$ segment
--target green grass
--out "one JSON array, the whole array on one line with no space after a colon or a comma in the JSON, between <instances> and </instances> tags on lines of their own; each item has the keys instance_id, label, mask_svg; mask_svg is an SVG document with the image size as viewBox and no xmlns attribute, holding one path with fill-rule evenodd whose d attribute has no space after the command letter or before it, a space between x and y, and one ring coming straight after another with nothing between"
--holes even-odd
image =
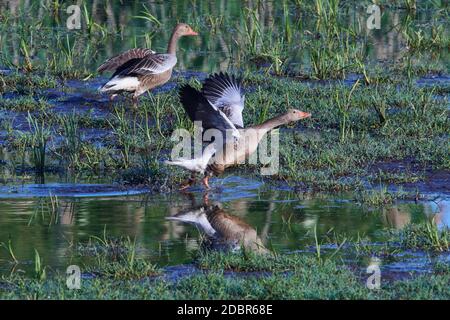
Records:
<instances>
[{"instance_id":1,"label":"green grass","mask_svg":"<svg viewBox=\"0 0 450 320\"><path fill-rule=\"evenodd\" d=\"M427 178L423 171L411 170L400 173L387 169L373 171L372 167L379 163L412 161L420 168L449 169L450 163L445 153L449 145L448 139L444 138L449 132L446 102L438 94L445 93L445 87L440 91L438 86L417 89L406 85L399 87L389 82L366 85L360 81L349 87L337 82L322 86L312 86L287 78L269 78L265 76L245 73L245 87L254 89L246 94L246 107L244 117L246 125L260 123L290 108L295 108L313 113L312 118L281 129L280 172L271 178L285 181L297 188L307 187L316 190L360 190L364 178L377 186L382 182L392 182L396 183L417 182ZM142 183L153 177L173 183L180 180L180 170L169 171L159 162L166 157L173 144L168 138L174 128L193 129L177 100L174 91L141 100L142 107L131 113L128 106L119 104L104 118L93 117L88 113L54 117L50 111L34 115L32 123L38 126L32 131L38 133L42 124L46 131L59 132L62 138L62 144L42 153L44 145L42 139L30 138L29 142L23 139L28 133L15 130L14 121L3 123L15 139L9 141L9 149L17 152L9 166L24 167L25 152L41 151L35 155L44 156L50 166L58 166L64 158L68 168L87 173L105 170L124 175L122 181L130 183ZM80 132L84 128L109 130L112 134L106 136L101 145L94 145L88 140L83 139ZM245 166L249 174L257 173L258 167ZM39 167L36 162L30 166ZM139 178L142 173L146 176Z\"/></svg>"},{"instance_id":2,"label":"green grass","mask_svg":"<svg viewBox=\"0 0 450 320\"><path fill-rule=\"evenodd\" d=\"M44 121L40 121L29 113L28 114L28 123L31 129L31 139L30 137L32 152L33 150L33 157L32 157L36 174L41 175L45 172L46 159L47 149L47 143L50 138L51 133Z\"/></svg>"},{"instance_id":3,"label":"green grass","mask_svg":"<svg viewBox=\"0 0 450 320\"><path fill-rule=\"evenodd\" d=\"M280 129L280 172L266 182L285 182L297 190L326 191L355 190L358 203L375 207L388 205L411 195L388 190L382 183L414 183L426 180L428 170L450 170L449 148L448 85L416 86L414 81L423 76L448 74L448 29L443 23L449 16L443 1L378 1L384 8L381 33L393 31L395 41L406 44L396 62L374 62L374 40L379 39L379 33L365 30L366 11L354 11L351 2L334 0L297 1L276 2L273 13L259 2L247 10L237 7L238 16L222 11L205 13L203 6L195 5L187 20L200 33L202 39L189 48L180 45L180 71L185 65L216 72L226 56L228 69L242 71L246 89L245 125L260 123L291 108L312 112L312 118ZM162 27L174 22L137 5L129 21L126 15L120 17L130 25L139 25L137 29L103 24L95 18L90 3L83 6L83 31L64 31L65 6L55 0L38 22L39 3L18 11L19 19L6 10L0 13L0 64L11 69L12 73L0 75L0 95L15 93L19 98L0 99L0 109L13 115L2 120L1 127L8 132L8 138L3 142L6 155L2 167L24 179L29 179L29 168L41 177L45 171L55 169L72 173L115 177L123 185L146 184L152 191L165 192L173 190L187 173L166 168L160 161L168 157L172 146L170 136L174 128L193 129L177 98L176 89L142 98L138 110L131 109L128 102L105 106L106 116L97 117L92 113L75 111L70 115L57 114L43 97L47 89L54 88L70 94L66 80L89 78L95 74L95 68L121 44L123 48L146 46L159 49L167 44ZM110 239L105 236L74 248L74 258L86 258L89 262L82 271L95 276L82 279L82 290L68 290L65 285L65 276L48 268L38 251L34 251L32 277L16 274L0 277L0 298L11 299L90 299L316 299L449 299L448 283L450 279L447 265L435 265L435 275L415 276L410 280L384 281L380 291L371 291L366 288L364 275L354 273L340 259L338 254L331 258L316 241L316 254L300 255L201 252L196 256L195 263L203 272L173 281L163 279L163 271L129 239ZM363 240L340 239L336 244L349 243L358 256L391 256L400 249L424 250L431 253L449 251L449 231L441 231L431 224L411 225L400 231L390 233L391 240L376 248ZM55 224L60 208L59 199L51 197L40 202L29 223ZM83 138L84 129L99 129L107 132L100 142ZM223 52L218 60L208 55L206 65L194 51ZM11 242L2 244L11 263L18 264ZM259 166L244 166L240 172L251 176L259 174ZM389 163L415 164L407 170L389 169ZM360 80L350 84L339 81L354 73ZM144 21L156 27L150 32L141 26ZM186 80L173 78L174 84L181 85ZM189 83L198 86L198 79L190 79ZM433 12L433 18L427 20L426 12ZM364 8L372 1L364 1L359 7Z\"/></svg>"},{"instance_id":4,"label":"green grass","mask_svg":"<svg viewBox=\"0 0 450 320\"><path fill-rule=\"evenodd\" d=\"M449 299L448 286L449 274L445 272L435 275L420 275L407 280L390 281L383 279L380 290L368 290L365 285L366 275L357 276L338 259L320 261L316 258L298 254L276 258L278 264L273 263L273 257L264 256L251 264L259 266L257 271L265 269L265 272L247 273L242 274L236 273L232 276L227 276L223 271L232 260L234 265L240 265L243 271L255 271L254 267L249 268L248 258L243 256L221 257L221 262L215 262L208 272L186 276L172 281L145 272L131 277L129 273L123 274L123 269L128 270L128 260L118 262L121 266L103 266L102 270L112 271L99 274L95 277L81 279L81 290L67 290L65 275L56 273L40 279L28 278L16 274L0 277L0 299L7 299L244 299L248 300L257 299L269 300L274 299Z\"/></svg>"},{"instance_id":5,"label":"green grass","mask_svg":"<svg viewBox=\"0 0 450 320\"><path fill-rule=\"evenodd\" d=\"M428 222L430 223L416 225L414 224L409 225L397 233L393 233L393 240L398 241L400 245L406 248L415 249L435 251L450 251L450 231L447 229L439 230L434 222Z\"/></svg>"},{"instance_id":6,"label":"green grass","mask_svg":"<svg viewBox=\"0 0 450 320\"><path fill-rule=\"evenodd\" d=\"M136 247L136 242L128 238L116 238L106 237L106 229L103 237L91 237L87 244L79 244L75 250L75 255L89 257L94 262L84 267L85 272L92 274L99 277L112 278L116 280L139 279L146 277L158 275L160 272L159 268L146 258L142 257L138 253L139 248Z\"/></svg>"},{"instance_id":7,"label":"green grass","mask_svg":"<svg viewBox=\"0 0 450 320\"><path fill-rule=\"evenodd\" d=\"M362 190L356 194L356 201L360 203L366 204L372 206L381 206L394 203L398 200L407 198L408 194L402 190L398 190L393 192L392 191L388 191L386 187L381 187L377 189L367 190Z\"/></svg>"},{"instance_id":8,"label":"green grass","mask_svg":"<svg viewBox=\"0 0 450 320\"><path fill-rule=\"evenodd\" d=\"M200 252L196 262L200 268L208 270L217 271L223 270L225 271L248 272L268 271L273 272L283 272L298 270L305 262L300 255L278 255L270 253L264 254L258 254L250 252L240 251L234 254L213 251L211 252Z\"/></svg>"},{"instance_id":9,"label":"green grass","mask_svg":"<svg viewBox=\"0 0 450 320\"><path fill-rule=\"evenodd\" d=\"M26 112L31 111L44 112L50 108L50 104L42 98L36 100L33 96L23 96L18 98L10 99L0 99L0 108L3 109L12 110L18 112Z\"/></svg>"},{"instance_id":10,"label":"green grass","mask_svg":"<svg viewBox=\"0 0 450 320\"><path fill-rule=\"evenodd\" d=\"M32 75L16 72L9 75L4 75L0 74L0 93L7 92L22 92L31 93L41 88L55 88L57 85L57 80L53 77L48 75L44 75L32 74Z\"/></svg>"},{"instance_id":11,"label":"green grass","mask_svg":"<svg viewBox=\"0 0 450 320\"><path fill-rule=\"evenodd\" d=\"M448 58L444 51L448 46L448 29L441 24L447 15L443 3L417 3L416 13L420 14L430 8L436 9L433 18L426 26L411 18L414 13L403 9L412 8L415 1L380 2L402 15L401 23L395 24L390 13L383 12L383 28L392 28L404 38L410 48L394 63L372 61L373 40L378 37L375 31L368 34L364 24L348 19L351 14L361 18L350 2L333 0L301 1L281 1L275 6L273 19L264 15L265 9L255 6L239 12L240 19L233 20L227 15L199 11L189 22L201 33L208 50L217 51L218 44L209 38L209 28L214 29L215 38L221 39L220 47L230 55L229 69L242 71L247 92L244 119L246 125L260 123L291 108L312 112L312 118L281 130L280 171L273 179L286 182L294 188L322 191L358 190L368 182L374 187L382 183L416 183L428 178L424 170L412 170L400 173L387 169L375 173L373 169L379 163L413 161L421 169L450 169L450 162L447 155L449 127L447 102L448 84L419 88L414 83L418 76L448 73ZM0 108L14 112L13 117L27 111L53 133L58 133L63 142L42 153L43 144L36 145L19 123L13 119L1 121L11 137L6 143L6 149L11 155L6 166L23 172L30 167L42 167L42 158L46 163L44 167L79 174L104 174L117 176L123 184L150 184L156 181L170 189L181 180L182 170L167 170L161 163L168 155L173 144L169 138L174 128L193 129L177 98L176 89L141 97L140 108L132 111L128 102L114 104L103 117L76 110L71 116L57 115L41 96L46 88L58 88L71 94L65 80L89 78L95 73L95 68L111 52L105 52L106 43L124 42L127 48L146 45L162 46L160 30L143 34L133 28L130 37L124 37L124 30L97 22L90 5L83 6L84 30L67 32L59 30L49 38L44 28L63 22L60 15L65 6L60 4L40 23L32 24L34 6L22 12L23 18L18 20L5 11L0 27L3 35L16 30L20 44L17 55L13 55L5 38L0 38L0 45L5 49L0 58L14 72L0 76L0 93L17 92L21 98L0 99ZM145 8L137 6L132 13L136 23L148 22L157 27L172 23ZM82 138L83 129L100 129L109 132L100 143ZM355 72L360 81L350 84L338 81ZM244 171L250 175L258 174L259 167L246 166ZM180 50L180 61L186 62L191 53ZM178 85L186 82L181 77L172 79ZM198 84L198 79L190 79L189 84ZM218 63L208 69L216 71ZM304 83L298 79L310 79Z\"/></svg>"},{"instance_id":12,"label":"green grass","mask_svg":"<svg viewBox=\"0 0 450 320\"><path fill-rule=\"evenodd\" d=\"M318 256L312 253L297 253L289 254L277 253L257 254L249 251L241 250L236 252L198 251L193 262L199 271L191 274L171 279L165 277L165 271L152 262L151 256L133 240L127 237L117 238L107 236L105 227L104 235L91 237L89 241L71 245L74 263L82 256L84 262L80 266L84 275L81 280L81 290L71 290L66 287L66 275L58 271L47 267L36 250L34 260L34 271L29 275L14 272L0 276L0 299L244 299L248 300L257 299L418 299L446 299L450 298L447 288L450 277L447 264L437 263L433 266L435 273L422 275L412 273L407 280L393 280L382 273L380 290L371 290L366 287L367 274L363 271L364 262L360 270L343 262L341 253L346 254L353 252L360 256L377 256L398 253L398 239L412 238L412 229L407 228L393 240L392 245L373 247L362 238L352 241L340 234L329 240L338 244L337 254ZM434 238L435 230L424 226L413 229L414 238ZM10 254L11 259L16 261L11 243L2 245ZM425 250L437 250L433 239L429 244L419 246ZM412 248L409 240L408 248Z\"/></svg>"},{"instance_id":13,"label":"green grass","mask_svg":"<svg viewBox=\"0 0 450 320\"><path fill-rule=\"evenodd\" d=\"M72 169L79 168L81 165L79 157L81 152L82 140L77 119L73 111L72 115L62 117L61 120L63 129L64 143L64 152L66 155L65 157L68 163L68 167Z\"/></svg>"}]
</instances>

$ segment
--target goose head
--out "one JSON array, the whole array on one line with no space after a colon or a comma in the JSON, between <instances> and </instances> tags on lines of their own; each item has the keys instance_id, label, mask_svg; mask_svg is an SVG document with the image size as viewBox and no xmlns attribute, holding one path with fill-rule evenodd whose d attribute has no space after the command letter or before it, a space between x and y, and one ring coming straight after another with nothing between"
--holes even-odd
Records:
<instances>
[{"instance_id":1,"label":"goose head","mask_svg":"<svg viewBox=\"0 0 450 320\"><path fill-rule=\"evenodd\" d=\"M188 24L183 23L179 23L175 28L174 32L178 37L185 36L196 36L199 34L193 30Z\"/></svg>"},{"instance_id":2,"label":"goose head","mask_svg":"<svg viewBox=\"0 0 450 320\"><path fill-rule=\"evenodd\" d=\"M305 112L295 109L290 109L285 115L287 122L295 122L312 116L310 115L312 114Z\"/></svg>"}]
</instances>

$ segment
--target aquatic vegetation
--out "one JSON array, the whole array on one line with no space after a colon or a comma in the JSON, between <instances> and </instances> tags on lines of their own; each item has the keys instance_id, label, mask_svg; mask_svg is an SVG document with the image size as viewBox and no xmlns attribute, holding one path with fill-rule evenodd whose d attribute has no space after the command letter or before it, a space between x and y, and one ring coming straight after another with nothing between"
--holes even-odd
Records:
<instances>
[{"instance_id":1,"label":"aquatic vegetation","mask_svg":"<svg viewBox=\"0 0 450 320\"><path fill-rule=\"evenodd\" d=\"M137 16L133 16L136 18L142 19L154 24L158 27L160 27L162 24L155 15L151 13L151 12L145 4L143 6L144 10Z\"/></svg>"},{"instance_id":2,"label":"aquatic vegetation","mask_svg":"<svg viewBox=\"0 0 450 320\"><path fill-rule=\"evenodd\" d=\"M364 48L360 45L356 44L351 41L352 35L343 33L338 39L328 39L328 41L319 41L311 43L310 64L312 69L310 73L313 79L343 79L350 71L358 69L358 65L355 61L360 63L359 68L361 68L361 62L364 58L363 53Z\"/></svg>"},{"instance_id":3,"label":"aquatic vegetation","mask_svg":"<svg viewBox=\"0 0 450 320\"><path fill-rule=\"evenodd\" d=\"M408 47L413 51L420 51L433 49L438 48L448 48L450 45L450 41L443 26L439 25L440 26L432 26L431 33L426 33L421 29L417 30L416 26L408 26L403 30L403 34L406 40Z\"/></svg>"},{"instance_id":4,"label":"aquatic vegetation","mask_svg":"<svg viewBox=\"0 0 450 320\"><path fill-rule=\"evenodd\" d=\"M384 170L373 173L370 167L378 162L411 158L420 164L440 168L448 168L448 161L445 152L448 141L442 137L449 132L445 99L436 98L442 87L437 85L418 89L407 86L400 88L390 83L379 83L367 86L357 81L350 87L338 82L320 87L311 87L294 79L268 78L262 75L247 74L244 86L254 89L246 93L247 107L244 111L244 117L248 123L260 123L290 108L300 108L312 113L313 117L299 126L283 129L283 138L280 145L281 164L279 174L271 178L284 180L294 186L304 186L319 190L336 190L355 189L361 186L361 178L368 178L376 186L382 181L390 181L398 183L415 182L427 179L427 175L412 169L401 174ZM139 175L146 172L152 176L159 176L161 180L180 181L179 172L170 173L160 166L159 159L172 145L168 138L173 127L192 129L192 125L183 112L172 90L142 100L141 106L136 113L128 114L128 106L119 104L104 117L95 116L91 112L77 113L54 117L49 108L45 113L33 116L39 127L43 122L48 130L52 125L63 139L51 152L46 148L46 157L55 167L63 159L67 159L76 170L96 172L100 169L115 171L125 169L122 181L147 181L148 175L139 179ZM14 138L9 145L12 150L16 150L15 161L24 168L26 153L33 140L27 131L16 130L14 120L2 121L13 134ZM90 140L82 141L81 131L90 128L114 134L102 144L92 144ZM259 168L246 166L246 170L250 173Z\"/></svg>"},{"instance_id":5,"label":"aquatic vegetation","mask_svg":"<svg viewBox=\"0 0 450 320\"><path fill-rule=\"evenodd\" d=\"M112 130L116 136L118 140L118 145L121 150L121 156L123 163L123 167L126 168L130 165L130 154L133 143L133 139L134 135L130 134L131 129L128 125L128 122L125 117L125 112L123 108L119 109L115 107L115 111L114 120L116 121L117 125L112 122L109 122Z\"/></svg>"},{"instance_id":6,"label":"aquatic vegetation","mask_svg":"<svg viewBox=\"0 0 450 320\"><path fill-rule=\"evenodd\" d=\"M49 226L57 224L59 216L61 212L61 208L59 200L56 195L49 194L49 196L45 197L39 198L38 202L35 207L33 214L30 216L29 220L28 225L30 225L39 218L42 220L40 221L44 223L48 221Z\"/></svg>"},{"instance_id":7,"label":"aquatic vegetation","mask_svg":"<svg viewBox=\"0 0 450 320\"><path fill-rule=\"evenodd\" d=\"M68 160L68 167L74 169L81 166L79 156L80 156L82 144L81 135L79 131L79 126L74 112L72 115L66 116L61 118L62 125L63 129L62 135L64 136L64 152L66 153L64 157Z\"/></svg>"},{"instance_id":8,"label":"aquatic vegetation","mask_svg":"<svg viewBox=\"0 0 450 320\"><path fill-rule=\"evenodd\" d=\"M259 50L260 42L263 38L263 35L260 26L259 16L255 10L247 9L247 13L248 21L245 21L245 36L248 46L246 47L250 55L253 56L257 55Z\"/></svg>"},{"instance_id":9,"label":"aquatic vegetation","mask_svg":"<svg viewBox=\"0 0 450 320\"><path fill-rule=\"evenodd\" d=\"M397 184L406 183L415 183L425 179L425 175L423 173L407 172L394 172L384 171L380 170L371 177L369 177L370 181L374 184L378 182L385 183L393 183Z\"/></svg>"},{"instance_id":10,"label":"aquatic vegetation","mask_svg":"<svg viewBox=\"0 0 450 320\"><path fill-rule=\"evenodd\" d=\"M142 107L142 112L144 112L145 120L147 124L146 127L146 134L148 138L150 136L149 132L150 128L148 127L149 115L151 113L155 121L157 131L164 139L165 135L163 133L163 128L162 126L165 121L166 120L162 117L173 111L168 108L174 104L171 95L158 95L156 96L151 96L149 101L145 105L143 109ZM164 131L168 129L169 126L164 126ZM176 118L179 118L178 113Z\"/></svg>"},{"instance_id":11,"label":"aquatic vegetation","mask_svg":"<svg viewBox=\"0 0 450 320\"><path fill-rule=\"evenodd\" d=\"M338 17L338 11L340 0L314 0L315 10L315 14L317 15L316 30L324 30L327 32L328 36L337 35L339 34Z\"/></svg>"},{"instance_id":12,"label":"aquatic vegetation","mask_svg":"<svg viewBox=\"0 0 450 320\"><path fill-rule=\"evenodd\" d=\"M357 197L356 201L369 205L376 206L384 205L393 203L397 200L406 198L409 195L401 189L394 192L388 191L387 186L383 186L378 189L368 190L364 190L358 193L357 192Z\"/></svg>"},{"instance_id":13,"label":"aquatic vegetation","mask_svg":"<svg viewBox=\"0 0 450 320\"><path fill-rule=\"evenodd\" d=\"M22 53L24 57L24 68L23 66L24 71L29 72L33 71L33 68L30 57L30 49L32 49L27 46L27 43L22 37L20 47Z\"/></svg>"},{"instance_id":14,"label":"aquatic vegetation","mask_svg":"<svg viewBox=\"0 0 450 320\"><path fill-rule=\"evenodd\" d=\"M344 143L348 135L353 136L353 130L349 123L349 116L350 102L354 91L359 84L359 80L357 80L348 93L349 94L342 99L337 90L334 102L339 110L341 118L339 125L340 127L340 141Z\"/></svg>"},{"instance_id":15,"label":"aquatic vegetation","mask_svg":"<svg viewBox=\"0 0 450 320\"><path fill-rule=\"evenodd\" d=\"M357 256L366 258L379 257L385 259L394 258L403 251L395 242L388 241L380 243L373 243L366 237L359 235L355 238L346 238L346 242L347 246L345 249L343 254L347 254L347 255L355 253Z\"/></svg>"},{"instance_id":16,"label":"aquatic vegetation","mask_svg":"<svg viewBox=\"0 0 450 320\"><path fill-rule=\"evenodd\" d=\"M85 66L92 57L95 49L92 44L89 43L85 45L81 44L79 39L74 39L72 42L67 34L65 37L60 36L56 38L56 45L54 49L49 51L48 58L48 69L51 70L52 74L63 79L70 79L85 78L91 76L91 71L87 70Z\"/></svg>"},{"instance_id":17,"label":"aquatic vegetation","mask_svg":"<svg viewBox=\"0 0 450 320\"><path fill-rule=\"evenodd\" d=\"M448 251L450 248L450 233L448 229L439 229L435 222L430 222L425 224L413 224L409 225L404 229L393 235L394 236L394 240L398 239L399 243L404 247L414 249L419 249L437 251Z\"/></svg>"},{"instance_id":18,"label":"aquatic vegetation","mask_svg":"<svg viewBox=\"0 0 450 320\"><path fill-rule=\"evenodd\" d=\"M265 271L276 272L285 272L291 270L295 270L301 267L303 260L298 256L281 255L281 256L274 253L269 253L261 255L250 251L242 250L235 253L225 253L216 251L206 252L200 252L197 258L197 262L200 268L214 271L227 270L225 271L248 272Z\"/></svg>"},{"instance_id":19,"label":"aquatic vegetation","mask_svg":"<svg viewBox=\"0 0 450 320\"><path fill-rule=\"evenodd\" d=\"M103 26L95 21L93 17L94 13L93 14L92 9L90 13L86 3L83 3L83 6L82 11L84 19L86 26L87 32L90 34L96 33L97 36L99 32L100 34L104 39L108 33L108 28L105 26Z\"/></svg>"},{"instance_id":20,"label":"aquatic vegetation","mask_svg":"<svg viewBox=\"0 0 450 320\"><path fill-rule=\"evenodd\" d=\"M153 264L149 262L145 259L140 258L135 260L134 259L125 264L116 261L112 262L99 262L98 268L94 266L87 269L87 272L91 272L97 276L110 277L116 280L129 279L140 279L146 277L158 275L160 272L158 268Z\"/></svg>"},{"instance_id":21,"label":"aquatic vegetation","mask_svg":"<svg viewBox=\"0 0 450 320\"><path fill-rule=\"evenodd\" d=\"M27 120L29 125L32 130L30 141L31 146L33 153L33 160L35 171L37 175L41 175L44 173L45 169L46 154L47 148L47 143L51 135L50 131L49 131L44 122L45 121L40 121L29 113Z\"/></svg>"},{"instance_id":22,"label":"aquatic vegetation","mask_svg":"<svg viewBox=\"0 0 450 320\"><path fill-rule=\"evenodd\" d=\"M415 11L417 7L416 4L416 0L405 0L405 7L408 9L406 10Z\"/></svg>"},{"instance_id":23,"label":"aquatic vegetation","mask_svg":"<svg viewBox=\"0 0 450 320\"><path fill-rule=\"evenodd\" d=\"M5 249L6 249L10 257L11 258L13 263L17 264L19 262L16 257L14 253L14 251L12 245L11 239L9 239L7 244L2 242L0 245Z\"/></svg>"},{"instance_id":24,"label":"aquatic vegetation","mask_svg":"<svg viewBox=\"0 0 450 320\"><path fill-rule=\"evenodd\" d=\"M0 99L0 108L11 110L19 112L23 112L32 111L43 112L50 108L50 104L44 98L40 98L36 100L33 96L22 96L17 98L11 99Z\"/></svg>"},{"instance_id":25,"label":"aquatic vegetation","mask_svg":"<svg viewBox=\"0 0 450 320\"><path fill-rule=\"evenodd\" d=\"M282 75L284 72L284 67L287 57L285 52L285 48L284 39L282 38L273 43L272 43L262 48L260 53L256 56L251 59L256 60L267 60L271 65L267 68L267 72L272 72L276 75Z\"/></svg>"},{"instance_id":26,"label":"aquatic vegetation","mask_svg":"<svg viewBox=\"0 0 450 320\"><path fill-rule=\"evenodd\" d=\"M260 123L293 107L313 114L307 121L280 129L280 171L273 176L263 177L257 182L286 189L303 202L289 211L277 204L286 200L281 191L255 190L258 200L249 205L266 214L268 228L260 228L263 215L249 215L245 218L258 223L258 231L285 237L274 245L281 251L260 256L246 250L235 253L196 251L200 246L194 229L154 222L168 210L148 206L148 195L128 201L106 198L116 204L104 207L94 200L83 201L75 222L66 211L65 199L52 195L19 203L28 209L27 214L12 217L32 227L36 243L43 242L59 253L22 244L22 238L3 239L1 262L8 262L0 279L0 298L51 299L107 298L168 299L302 299L426 299L449 298L448 263L435 263L430 274L411 274L407 280L383 280L382 290L372 291L365 287L364 264L344 263L342 256L396 258L397 253L412 249L435 255L448 251L448 231L432 223L416 225L417 213L390 210L410 199L422 200L422 189L438 193L448 187L437 183L450 170L449 147L448 86L449 45L447 1L381 0L377 2L383 9L381 30L367 30L367 6L373 3L332 0L296 0L241 2L211 3L207 6L187 0L174 3L143 6L141 1L100 5L95 2L82 2L81 30L65 30L67 2L22 2L14 12L0 2L0 99L1 117L0 180L6 193L12 197L22 193L21 187L51 171L62 174L51 179L79 182L115 181L119 190L138 185L184 205L187 200L175 198L173 191L185 176L183 172L162 167L173 145L169 138L174 128L194 129L178 101L177 88L186 82L197 88L207 72L226 71L243 75L246 92L245 124ZM164 26L172 27L178 21L189 22L202 36L184 42L172 80L149 96L143 96L139 108L133 111L127 98L111 105L95 91L104 78L94 77L97 66L108 57L134 47L165 48L169 38ZM91 237L89 242L70 243L42 240L61 226L85 235L86 220L89 229L106 222L115 234L129 234L129 238ZM52 267L52 254L71 253L67 261L85 262L81 290L67 290L64 275ZM311 201L326 192L356 191L343 199L363 213L358 233L348 225L348 209L337 199L323 204ZM184 249L194 252L193 274L172 278L161 266L185 260ZM231 178L240 175L258 179L260 166L247 165L230 172ZM218 195L228 188L228 177L212 182ZM372 225L402 229L374 236ZM131 240L142 231L156 233L142 241ZM225 203L241 214L245 213L241 203ZM9 201L4 201L2 213L12 211ZM22 228L13 226L11 235L20 235ZM283 254L297 250L306 243L306 252ZM151 217L151 229L141 222ZM168 242L179 249L166 248ZM2 215L2 221L12 216ZM334 234L334 229L346 232Z\"/></svg>"},{"instance_id":27,"label":"aquatic vegetation","mask_svg":"<svg viewBox=\"0 0 450 320\"><path fill-rule=\"evenodd\" d=\"M439 274L450 274L450 266L448 263L440 261L439 261L435 263L433 267L434 271Z\"/></svg>"},{"instance_id":28,"label":"aquatic vegetation","mask_svg":"<svg viewBox=\"0 0 450 320\"><path fill-rule=\"evenodd\" d=\"M47 75L29 74L25 74L17 72L13 72L12 74L4 75L0 72L0 93L5 92L21 92L32 93L36 91L41 88L55 88L57 85L57 81L52 77Z\"/></svg>"},{"instance_id":29,"label":"aquatic vegetation","mask_svg":"<svg viewBox=\"0 0 450 320\"><path fill-rule=\"evenodd\" d=\"M391 299L448 299L448 274L432 275L425 274L409 280L400 280L392 282L383 281L382 290L368 290L365 285L365 277L361 278L353 273L339 262L330 260L319 264L315 258L300 256L294 258L302 266L292 271L287 272L282 270L293 270L287 265L285 269L281 267L273 272L247 274L246 276L236 275L230 278L220 270L209 272L205 274L196 274L185 276L175 280L167 280L162 277L145 277L137 279L132 277L119 278L121 286L117 286L117 280L114 276L100 277L94 277L83 279L81 288L77 290L67 289L65 282L65 275L56 274L43 281L23 277L15 274L10 276L2 276L0 280L1 288L6 286L8 290L0 289L0 295L2 299L22 298L45 299L77 299L81 298L92 299L247 299Z\"/></svg>"},{"instance_id":30,"label":"aquatic vegetation","mask_svg":"<svg viewBox=\"0 0 450 320\"><path fill-rule=\"evenodd\" d=\"M113 238L106 236L106 226L102 237L91 236L89 243L85 244L80 244L76 249L77 254L82 255L92 256L95 262L85 267L86 272L94 274L97 276L116 279L141 279L150 276L154 276L160 273L160 269L146 258L137 255L136 242L127 237L119 238Z\"/></svg>"},{"instance_id":31,"label":"aquatic vegetation","mask_svg":"<svg viewBox=\"0 0 450 320\"><path fill-rule=\"evenodd\" d=\"M38 250L35 249L35 257L34 261L35 271L35 277L40 281L41 281L45 280L46 276L46 268L47 267L43 266L43 261L42 261L40 256Z\"/></svg>"},{"instance_id":32,"label":"aquatic vegetation","mask_svg":"<svg viewBox=\"0 0 450 320\"><path fill-rule=\"evenodd\" d=\"M159 269L147 259L139 257L136 257L135 244L129 240L127 246L126 254L120 254L112 261L107 257L98 257L95 265L87 267L86 271L91 272L96 275L106 277L112 277L115 279L138 279L159 274Z\"/></svg>"}]
</instances>

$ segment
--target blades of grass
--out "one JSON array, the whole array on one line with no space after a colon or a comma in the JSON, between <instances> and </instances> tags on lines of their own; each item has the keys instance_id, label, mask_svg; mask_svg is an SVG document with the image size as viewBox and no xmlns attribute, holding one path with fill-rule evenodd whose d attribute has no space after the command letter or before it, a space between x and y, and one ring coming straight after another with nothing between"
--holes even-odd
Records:
<instances>
[{"instance_id":1,"label":"blades of grass","mask_svg":"<svg viewBox=\"0 0 450 320\"><path fill-rule=\"evenodd\" d=\"M321 245L319 244L317 232L317 222L314 227L314 237L315 241L316 255L319 261L321 260Z\"/></svg>"}]
</instances>

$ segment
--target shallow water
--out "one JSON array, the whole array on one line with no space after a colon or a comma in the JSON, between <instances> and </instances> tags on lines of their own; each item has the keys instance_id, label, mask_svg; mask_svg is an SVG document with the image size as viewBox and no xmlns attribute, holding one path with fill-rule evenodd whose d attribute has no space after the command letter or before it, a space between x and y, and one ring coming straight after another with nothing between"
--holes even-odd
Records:
<instances>
[{"instance_id":1,"label":"shallow water","mask_svg":"<svg viewBox=\"0 0 450 320\"><path fill-rule=\"evenodd\" d=\"M16 257L21 263L17 266L13 265L7 251L3 247L0 251L0 272L8 272L12 269L29 271L33 269L34 249L38 251L44 263L54 270L64 270L69 265L75 263L89 263L88 258L81 258L73 248L76 243L87 243L92 235L102 237L105 230L107 236L116 237L128 236L136 241L139 254L164 267L191 263L195 252L201 245L201 232L192 224L166 220L169 216L207 204L219 206L228 218L238 219L250 229L254 229L265 247L278 252L313 251L315 240L314 235L316 227L319 241L325 245L336 234L354 239L360 237L374 243L386 240L383 230L392 228L399 229L409 224L433 219L442 227L450 225L450 198L441 198L434 202L404 203L381 209L374 209L356 203L351 194L327 196L299 195L285 188L270 187L257 180L246 178L230 177L212 180L213 188L206 199L203 190L194 189L188 194L178 193L163 195L136 194L145 190L131 190L122 191L113 185L101 184L61 184L53 183L41 186L34 184L19 186L14 194L1 192L0 211L0 242L6 243L10 240ZM409 254L385 267L412 271L418 269L428 270L430 264L425 254L418 254L414 260ZM58 203L58 209L52 214L50 197L44 197L46 191ZM176 267L168 270L182 272Z\"/></svg>"}]
</instances>

